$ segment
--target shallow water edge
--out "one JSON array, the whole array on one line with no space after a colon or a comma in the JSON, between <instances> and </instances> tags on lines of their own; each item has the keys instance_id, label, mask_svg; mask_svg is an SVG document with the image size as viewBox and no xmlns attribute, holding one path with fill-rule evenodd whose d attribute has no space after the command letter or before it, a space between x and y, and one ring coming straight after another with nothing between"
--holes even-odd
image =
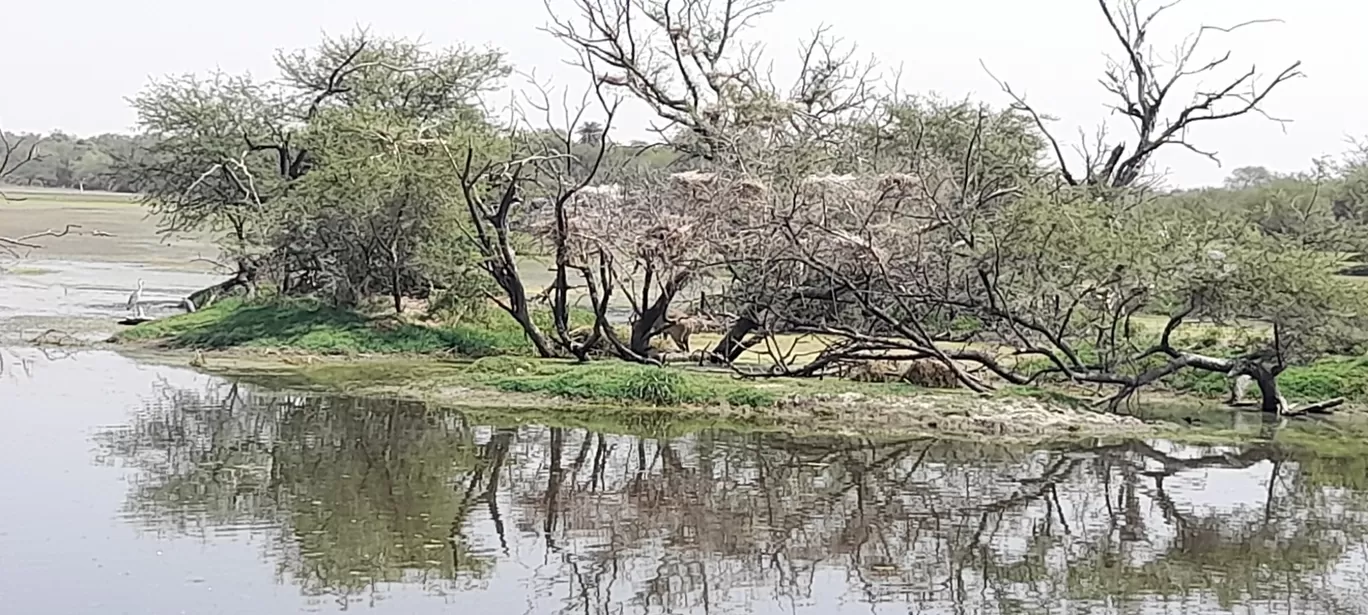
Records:
<instances>
[{"instance_id":1,"label":"shallow water edge","mask_svg":"<svg viewBox=\"0 0 1368 615\"><path fill-rule=\"evenodd\" d=\"M617 403L499 390L470 376L471 360L437 360L430 357L337 357L296 356L241 350L196 353L172 350L118 346L114 351L142 362L174 366L191 366L202 372L270 388L337 394L375 399L400 399L444 407L571 425L617 425L634 430L644 427L684 431L690 426L812 434L834 434L885 437L922 436L956 438L990 437L1000 441L1035 442L1083 437L1130 437L1185 434L1196 438L1241 441L1257 435L1264 423L1257 414L1166 404L1155 413L1144 407L1137 417L1098 412L1060 398L1009 393L989 397L954 391L913 390L909 392L881 393L878 384L836 394L820 389L793 393L772 407L753 407L723 404L689 404L661 406ZM1202 416L1203 429L1193 429L1194 416Z\"/></svg>"}]
</instances>

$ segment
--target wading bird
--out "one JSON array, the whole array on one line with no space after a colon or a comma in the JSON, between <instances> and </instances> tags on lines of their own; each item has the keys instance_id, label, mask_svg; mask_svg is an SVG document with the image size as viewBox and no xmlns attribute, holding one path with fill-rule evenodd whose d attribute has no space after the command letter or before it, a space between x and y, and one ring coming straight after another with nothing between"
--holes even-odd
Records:
<instances>
[{"instance_id":1,"label":"wading bird","mask_svg":"<svg viewBox=\"0 0 1368 615\"><path fill-rule=\"evenodd\" d=\"M142 306L142 295L144 288L146 282L142 279L138 279L136 290L131 293L128 300L127 307L128 311L134 311L137 318L145 318Z\"/></svg>"}]
</instances>

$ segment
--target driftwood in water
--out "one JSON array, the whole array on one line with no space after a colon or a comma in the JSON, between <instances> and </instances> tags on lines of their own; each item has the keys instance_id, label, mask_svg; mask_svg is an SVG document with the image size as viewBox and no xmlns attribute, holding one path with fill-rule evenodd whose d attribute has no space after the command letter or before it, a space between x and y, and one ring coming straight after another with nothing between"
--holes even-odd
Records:
<instances>
[{"instance_id":1,"label":"driftwood in water","mask_svg":"<svg viewBox=\"0 0 1368 615\"><path fill-rule=\"evenodd\" d=\"M1289 407L1280 412L1281 416L1290 417L1310 415L1317 415L1326 416L1334 414L1333 409L1347 403L1344 397L1338 397L1300 407ZM1235 408L1248 411L1263 412L1259 403L1240 401L1229 405Z\"/></svg>"},{"instance_id":2,"label":"driftwood in water","mask_svg":"<svg viewBox=\"0 0 1368 615\"><path fill-rule=\"evenodd\" d=\"M1286 416L1319 415L1329 415L1333 414L1332 409L1345 403L1345 399L1341 397L1310 404L1304 407L1288 409L1282 414Z\"/></svg>"}]
</instances>

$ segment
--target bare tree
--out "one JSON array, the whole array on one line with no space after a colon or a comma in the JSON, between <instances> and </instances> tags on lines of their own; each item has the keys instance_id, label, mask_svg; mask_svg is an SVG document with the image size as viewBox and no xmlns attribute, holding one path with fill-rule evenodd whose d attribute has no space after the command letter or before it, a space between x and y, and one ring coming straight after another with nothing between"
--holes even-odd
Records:
<instances>
[{"instance_id":1,"label":"bare tree","mask_svg":"<svg viewBox=\"0 0 1368 615\"><path fill-rule=\"evenodd\" d=\"M1051 133L1042 115L1004 81L997 82L1015 103L1016 108L1029 114L1049 141L1063 179L1070 185L1130 187L1142 179L1154 154L1167 146L1181 147L1215 161L1217 153L1200 148L1189 140L1189 130L1202 124L1255 114L1286 122L1266 115L1262 107L1272 92L1287 81L1303 76L1298 60L1267 79L1253 66L1214 85L1202 82L1216 79L1233 58L1230 50L1207 55L1204 43L1219 35L1278 20L1253 19L1230 26L1202 25L1183 39L1171 56L1154 46L1155 24L1181 1L1157 4L1152 0L1096 0L1119 49L1119 57L1109 57L1108 67L1100 82L1111 97L1110 110L1127 118L1133 129L1134 143L1109 143L1103 130L1094 143L1083 142L1078 150L1084 157L1082 170L1070 167L1059 141ZM1193 92L1186 102L1181 98L1188 89Z\"/></svg>"},{"instance_id":2,"label":"bare tree","mask_svg":"<svg viewBox=\"0 0 1368 615\"><path fill-rule=\"evenodd\" d=\"M832 37L826 28L819 29L800 49L801 68L791 87L780 87L769 80L760 48L743 40L748 30L777 6L779 0L743 0L721 4L697 0L614 0L604 1L576 0L573 10L561 13L547 4L553 20L548 30L576 53L581 66L600 83L625 90L653 110L662 122L653 129L672 147L691 156L701 170L726 178L726 183L769 184L771 175L802 177L829 169L834 163L829 151L845 145L839 137L847 124L868 114L873 96L873 64L854 61L854 48ZM757 331L760 306L737 305L734 323L712 354L732 360L744 349L748 336ZM727 232L746 233L744 225ZM657 299L669 297L672 293L656 294Z\"/></svg>"},{"instance_id":3,"label":"bare tree","mask_svg":"<svg viewBox=\"0 0 1368 615\"><path fill-rule=\"evenodd\" d=\"M0 128L0 183L21 168L39 158L39 146L42 140L36 136L20 136L16 142Z\"/></svg>"},{"instance_id":4,"label":"bare tree","mask_svg":"<svg viewBox=\"0 0 1368 615\"><path fill-rule=\"evenodd\" d=\"M610 340L624 358L638 360L653 355L652 342L673 325L672 306L688 289L703 286L719 266L718 239L732 228L732 211L749 186L714 174L696 173L640 172L623 176L620 183L601 186L566 205L569 214L566 234L573 253L593 259L575 263L577 268L599 288L613 289L630 304L629 332L627 341ZM595 304L600 315L607 306Z\"/></svg>"},{"instance_id":5,"label":"bare tree","mask_svg":"<svg viewBox=\"0 0 1368 615\"><path fill-rule=\"evenodd\" d=\"M540 114L545 126L532 128L524 110L520 110L506 138L512 145L512 152L503 159L477 160L474 146L468 146L460 160L447 149L461 185L461 197L467 209L472 238L483 258L480 264L501 290L503 297L491 297L498 306L518 322L541 357L557 355L552 339L582 359L588 356L583 344L575 344L570 337L568 293L571 269L587 270L587 265L576 265L570 259L566 205L598 177L609 143L607 135L617 114L618 102L607 99L600 84L587 89L576 107L565 98L561 101L564 113L561 123L553 121L554 108L547 88L535 83L538 96L527 96L527 106ZM524 261L516 254L519 226L529 215L529 207L552 215L549 236L555 259L552 312L556 338L549 338L533 318L531 298L518 266ZM600 136L587 160L576 156L576 137L590 108L591 96L604 116ZM592 300L606 311L606 298L598 298L596 289L591 289Z\"/></svg>"},{"instance_id":6,"label":"bare tree","mask_svg":"<svg viewBox=\"0 0 1368 615\"><path fill-rule=\"evenodd\" d=\"M40 151L41 138L37 136L19 138L15 141L0 128L0 186L4 185L6 179L26 165L41 158ZM19 258L21 254L20 250L28 250L42 248L33 241L38 239L63 237L82 227L74 224L67 224L61 229L50 229L14 237L0 236L0 252L14 258ZM12 200L21 200L9 196L0 189L0 203Z\"/></svg>"}]
</instances>

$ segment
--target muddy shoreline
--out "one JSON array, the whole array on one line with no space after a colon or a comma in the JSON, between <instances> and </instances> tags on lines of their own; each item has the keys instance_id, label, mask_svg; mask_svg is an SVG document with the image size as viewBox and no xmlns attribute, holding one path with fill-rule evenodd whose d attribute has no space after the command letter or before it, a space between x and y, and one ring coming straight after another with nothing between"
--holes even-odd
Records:
<instances>
[{"instance_id":1,"label":"muddy shoreline","mask_svg":"<svg viewBox=\"0 0 1368 615\"><path fill-rule=\"evenodd\" d=\"M1102 413L1022 396L984 396L954 392L928 392L911 395L884 395L859 392L799 394L784 396L774 406L758 408L725 404L693 404L654 406L567 398L534 393L507 392L472 382L464 375L472 362L419 356L321 356L245 349L205 352L170 350L148 345L100 344L90 347L111 350L143 362L191 368L230 379L273 388L371 398L387 398L417 401L445 408L486 410L514 415L561 415L565 418L591 418L597 413L629 422L697 422L746 428L849 435L957 437L986 436L1004 440L1033 441L1085 436L1141 436L1155 433L1164 426L1133 417Z\"/></svg>"}]
</instances>

